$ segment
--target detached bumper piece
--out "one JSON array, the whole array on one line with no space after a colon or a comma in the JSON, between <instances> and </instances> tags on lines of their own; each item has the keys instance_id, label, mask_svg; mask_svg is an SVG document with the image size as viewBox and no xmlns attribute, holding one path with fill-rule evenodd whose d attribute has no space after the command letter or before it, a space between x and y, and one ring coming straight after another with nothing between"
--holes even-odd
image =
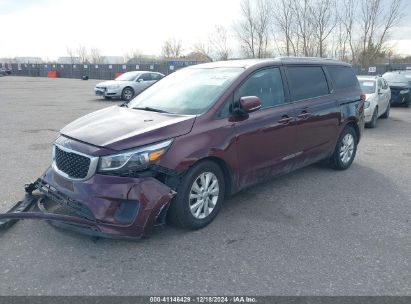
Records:
<instances>
[{"instance_id":1,"label":"detached bumper piece","mask_svg":"<svg viewBox=\"0 0 411 304\"><path fill-rule=\"evenodd\" d=\"M108 216L103 217L95 211L97 206L92 201L82 200L76 191L71 196L66 193L61 192L55 187L51 185L46 177L50 177L50 170L45 175L34 183L26 186L26 195L24 200L20 201L6 213L0 215L0 229L8 229L20 219L32 219L45 220L54 226L94 237L115 238L138 239L149 235L155 225L164 223L164 215L175 192L165 185L152 178L135 180L136 184L132 185L123 199L119 199L107 206ZM41 193L34 196L31 192L36 190ZM89 193L91 197L97 193ZM99 193L99 186L95 189Z\"/></svg>"},{"instance_id":2,"label":"detached bumper piece","mask_svg":"<svg viewBox=\"0 0 411 304\"><path fill-rule=\"evenodd\" d=\"M4 214L6 215L4 219L0 219L0 228L1 230L5 230L9 228L13 225L18 221L18 219L8 218L7 215L20 214L29 210L33 206L34 206L37 201L37 199L33 196L29 194L27 194L24 199L24 200L18 202L6 213Z\"/></svg>"}]
</instances>

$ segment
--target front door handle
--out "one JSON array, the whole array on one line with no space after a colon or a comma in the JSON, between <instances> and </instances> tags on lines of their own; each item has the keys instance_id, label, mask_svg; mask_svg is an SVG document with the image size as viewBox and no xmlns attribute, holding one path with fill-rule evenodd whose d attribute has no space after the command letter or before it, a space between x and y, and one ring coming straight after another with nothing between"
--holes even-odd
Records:
<instances>
[{"instance_id":1,"label":"front door handle","mask_svg":"<svg viewBox=\"0 0 411 304\"><path fill-rule=\"evenodd\" d=\"M292 117L287 116L289 115L284 115L279 121L278 119L278 123L284 124L285 125L289 124L289 122L294 118Z\"/></svg>"},{"instance_id":2,"label":"front door handle","mask_svg":"<svg viewBox=\"0 0 411 304\"><path fill-rule=\"evenodd\" d=\"M306 111L301 112L297 117L300 119L304 119L303 120L308 118L308 116L309 118L311 114Z\"/></svg>"}]
</instances>

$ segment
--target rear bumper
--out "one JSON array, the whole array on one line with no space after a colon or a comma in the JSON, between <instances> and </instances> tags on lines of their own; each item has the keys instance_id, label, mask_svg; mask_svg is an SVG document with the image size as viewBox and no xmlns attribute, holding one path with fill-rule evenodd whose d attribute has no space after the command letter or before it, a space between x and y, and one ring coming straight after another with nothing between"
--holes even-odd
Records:
<instances>
[{"instance_id":1,"label":"rear bumper","mask_svg":"<svg viewBox=\"0 0 411 304\"><path fill-rule=\"evenodd\" d=\"M34 185L44 196L62 209L70 212L56 212L50 211L40 198L39 203L40 212L28 212L1 214L0 219L41 219L49 221L56 226L89 235L114 238L138 238L146 236L151 232L158 219L176 193L170 188L152 177L134 178L97 175L86 181L74 181L66 179L56 173L50 167Z\"/></svg>"},{"instance_id":2,"label":"rear bumper","mask_svg":"<svg viewBox=\"0 0 411 304\"><path fill-rule=\"evenodd\" d=\"M410 97L410 96L409 92L408 94L404 94L392 95L390 100L390 104L394 104L392 105L399 104L406 104Z\"/></svg>"}]
</instances>

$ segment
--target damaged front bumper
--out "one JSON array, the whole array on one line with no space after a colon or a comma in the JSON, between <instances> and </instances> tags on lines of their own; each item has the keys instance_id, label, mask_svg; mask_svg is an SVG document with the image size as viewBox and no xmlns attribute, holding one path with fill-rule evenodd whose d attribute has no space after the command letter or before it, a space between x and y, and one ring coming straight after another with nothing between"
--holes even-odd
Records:
<instances>
[{"instance_id":1,"label":"damaged front bumper","mask_svg":"<svg viewBox=\"0 0 411 304\"><path fill-rule=\"evenodd\" d=\"M98 237L123 238L140 238L148 235L155 225L164 224L166 212L170 202L176 193L169 187L152 177L133 178L102 175L97 174L87 181L68 180L58 174L50 167L37 181L26 188L27 193L25 200L20 202L7 213L0 214L0 227L7 228L20 219L39 219L46 220L55 226ZM28 211L33 205L37 201L38 211ZM37 189L41 194L37 196L30 193Z\"/></svg>"}]
</instances>

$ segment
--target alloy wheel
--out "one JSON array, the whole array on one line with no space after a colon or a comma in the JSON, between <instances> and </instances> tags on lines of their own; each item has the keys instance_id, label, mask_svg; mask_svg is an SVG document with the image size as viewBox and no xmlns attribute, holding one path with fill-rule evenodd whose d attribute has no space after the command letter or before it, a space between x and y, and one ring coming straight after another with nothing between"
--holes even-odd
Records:
<instances>
[{"instance_id":1,"label":"alloy wheel","mask_svg":"<svg viewBox=\"0 0 411 304\"><path fill-rule=\"evenodd\" d=\"M207 217L211 214L215 207L217 203L219 195L219 184L216 175L211 172L202 172L194 181L191 188L189 195L189 205L191 213L195 218L199 219L203 219Z\"/></svg>"},{"instance_id":2,"label":"alloy wheel","mask_svg":"<svg viewBox=\"0 0 411 304\"><path fill-rule=\"evenodd\" d=\"M343 163L346 164L350 161L353 155L354 149L354 145L355 145L354 141L354 137L349 133L347 133L342 140L340 147L340 158Z\"/></svg>"}]
</instances>

